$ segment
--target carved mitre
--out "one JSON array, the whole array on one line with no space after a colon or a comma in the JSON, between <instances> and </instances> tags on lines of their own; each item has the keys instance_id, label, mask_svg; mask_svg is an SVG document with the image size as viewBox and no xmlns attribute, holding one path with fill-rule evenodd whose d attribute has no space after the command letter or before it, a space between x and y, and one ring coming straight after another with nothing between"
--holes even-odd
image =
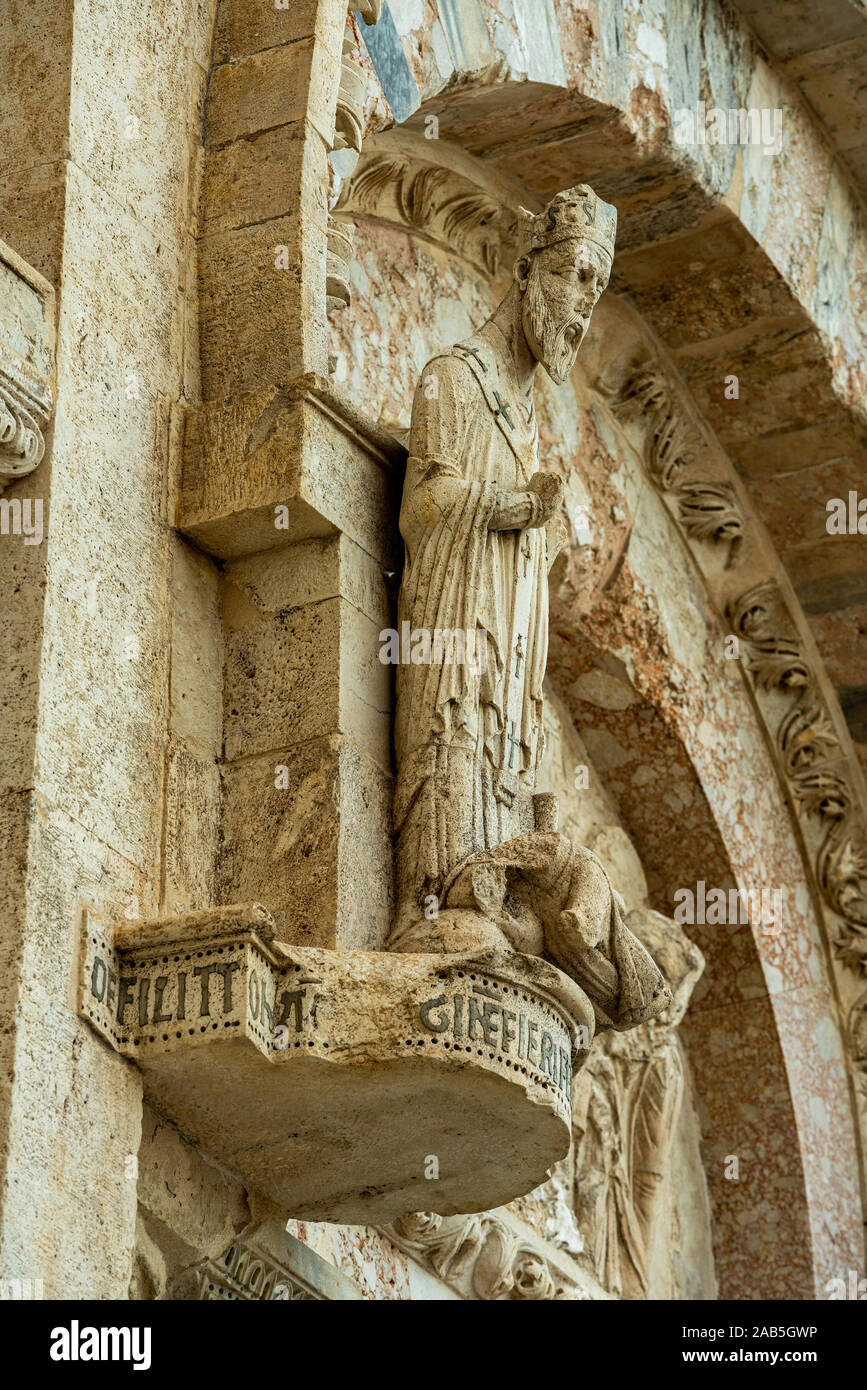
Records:
<instances>
[{"instance_id":1,"label":"carved mitre","mask_svg":"<svg viewBox=\"0 0 867 1390\"><path fill-rule=\"evenodd\" d=\"M577 240L595 245L607 255L609 261L613 259L617 224L617 208L601 200L588 185L581 184L558 193L539 214L533 214L522 207L519 211L518 232L518 252L521 256L570 240Z\"/></svg>"}]
</instances>

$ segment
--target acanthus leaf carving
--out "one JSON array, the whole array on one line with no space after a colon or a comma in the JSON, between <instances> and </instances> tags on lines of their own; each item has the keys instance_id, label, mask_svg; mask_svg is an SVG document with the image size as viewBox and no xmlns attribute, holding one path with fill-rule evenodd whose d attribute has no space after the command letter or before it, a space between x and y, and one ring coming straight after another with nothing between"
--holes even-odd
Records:
<instances>
[{"instance_id":1,"label":"acanthus leaf carving","mask_svg":"<svg viewBox=\"0 0 867 1390\"><path fill-rule=\"evenodd\" d=\"M775 736L777 751L795 802L803 816L818 823L823 836L815 857L815 876L825 901L843 923L834 947L839 957L848 967L867 973L867 850L856 841L857 803L852 785L842 768L842 751L815 675L807 660L776 583L767 580L744 594L727 609L734 633L746 643L749 669L760 689L794 696L794 705L781 717Z\"/></svg>"},{"instance_id":2,"label":"acanthus leaf carving","mask_svg":"<svg viewBox=\"0 0 867 1390\"><path fill-rule=\"evenodd\" d=\"M677 488L677 500L680 519L688 535L701 540L711 540L718 543L728 542L730 546L725 568L730 568L735 561L743 536L743 524L731 485L724 483L696 482L685 482Z\"/></svg>"},{"instance_id":3,"label":"acanthus leaf carving","mask_svg":"<svg viewBox=\"0 0 867 1390\"><path fill-rule=\"evenodd\" d=\"M614 395L614 408L623 419L647 418L644 452L645 465L653 483L665 495L670 495L677 508L678 519L690 538L729 546L724 568L734 565L744 536L744 522L732 483L690 479L685 476L695 463L698 446L688 422L683 417L666 376L658 365L649 365L630 373Z\"/></svg>"},{"instance_id":4,"label":"acanthus leaf carving","mask_svg":"<svg viewBox=\"0 0 867 1390\"><path fill-rule=\"evenodd\" d=\"M348 39L344 43L335 118L335 149L351 148L360 154L363 135L363 111L367 79L365 71L359 62L352 57L352 43Z\"/></svg>"},{"instance_id":5,"label":"acanthus leaf carving","mask_svg":"<svg viewBox=\"0 0 867 1390\"><path fill-rule=\"evenodd\" d=\"M366 158L352 179L345 185L338 203L338 211L345 215L357 212L394 221L442 241L493 276L502 264L504 250L514 245L518 215L495 198L449 167L403 156L373 153Z\"/></svg>"}]
</instances>

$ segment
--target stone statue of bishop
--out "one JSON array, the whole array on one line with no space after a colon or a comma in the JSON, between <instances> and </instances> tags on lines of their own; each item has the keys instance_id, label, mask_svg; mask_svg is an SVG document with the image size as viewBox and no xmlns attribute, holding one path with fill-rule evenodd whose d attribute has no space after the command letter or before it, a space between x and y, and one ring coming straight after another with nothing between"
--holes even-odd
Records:
<instances>
[{"instance_id":1,"label":"stone statue of bishop","mask_svg":"<svg viewBox=\"0 0 867 1390\"><path fill-rule=\"evenodd\" d=\"M536 794L536 774L543 748L543 689L548 647L548 572L564 539L561 478L541 471L532 384L539 363L558 385L569 377L598 299L609 282L617 213L583 184L557 195L538 216L520 211L518 253L511 287L491 318L472 337L428 361L415 393L400 525L406 553L397 614L401 629L427 635L427 643L413 641L411 662L397 666L395 831L397 835L398 908L389 946L398 950L458 950L506 940L517 949L549 957L586 987L602 1024L628 1026L669 1002L659 971L622 921L622 911L600 861L556 832L556 798ZM624 992L624 968L633 987Z\"/></svg>"}]
</instances>

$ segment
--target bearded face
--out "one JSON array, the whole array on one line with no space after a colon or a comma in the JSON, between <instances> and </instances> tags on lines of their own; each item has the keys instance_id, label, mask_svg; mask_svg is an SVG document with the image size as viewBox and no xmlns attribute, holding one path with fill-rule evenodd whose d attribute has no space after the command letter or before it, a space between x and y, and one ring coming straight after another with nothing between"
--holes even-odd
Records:
<instances>
[{"instance_id":1,"label":"bearded face","mask_svg":"<svg viewBox=\"0 0 867 1390\"><path fill-rule=\"evenodd\" d=\"M533 253L523 290L522 322L526 339L530 349L555 383L562 384L570 375L589 324L592 311L608 282L610 263L604 251L589 242L573 240Z\"/></svg>"}]
</instances>

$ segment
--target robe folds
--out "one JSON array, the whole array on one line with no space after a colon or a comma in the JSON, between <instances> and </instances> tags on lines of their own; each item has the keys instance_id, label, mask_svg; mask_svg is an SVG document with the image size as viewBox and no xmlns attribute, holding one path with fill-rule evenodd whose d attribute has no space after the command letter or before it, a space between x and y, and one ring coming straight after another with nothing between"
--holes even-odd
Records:
<instances>
[{"instance_id":1,"label":"robe folds","mask_svg":"<svg viewBox=\"0 0 867 1390\"><path fill-rule=\"evenodd\" d=\"M478 633L483 648L481 661L398 664L395 739L399 767L394 807L401 895L420 906L427 894L439 894L447 876L464 857L533 828L531 797L543 742L543 687L548 643L547 540L543 529L493 531L488 528L499 491L523 491L538 468L538 440L532 398L520 402L508 367L506 345L489 325L464 343L427 362L415 394L400 522L406 556L398 607L398 625L408 622L412 631Z\"/></svg>"}]
</instances>

